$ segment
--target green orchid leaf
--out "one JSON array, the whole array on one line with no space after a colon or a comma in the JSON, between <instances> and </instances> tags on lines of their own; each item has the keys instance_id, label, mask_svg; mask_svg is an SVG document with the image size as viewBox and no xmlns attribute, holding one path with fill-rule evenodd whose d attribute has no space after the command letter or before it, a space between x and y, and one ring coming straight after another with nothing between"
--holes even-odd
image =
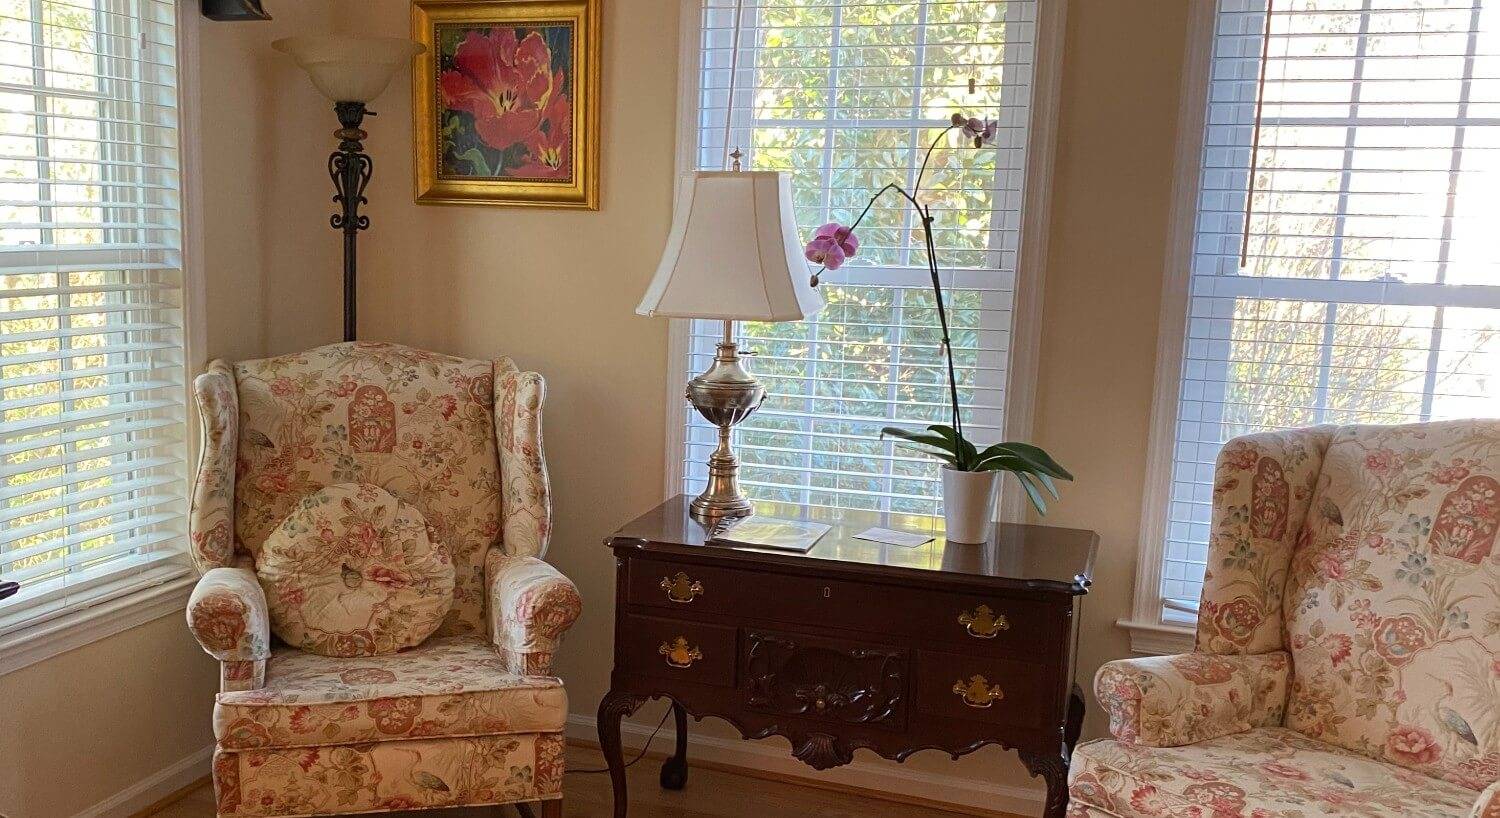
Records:
<instances>
[{"instance_id":1,"label":"green orchid leaf","mask_svg":"<svg viewBox=\"0 0 1500 818\"><path fill-rule=\"evenodd\" d=\"M1073 476L1041 448L1029 444L1014 442L1007 442L994 445L985 450L988 454L1008 454L1024 460L1033 466L1032 470L1058 479L1072 480Z\"/></svg>"},{"instance_id":2,"label":"green orchid leaf","mask_svg":"<svg viewBox=\"0 0 1500 818\"><path fill-rule=\"evenodd\" d=\"M929 446L950 454L954 452L951 441L941 436L897 427L886 427L881 430L881 437L890 436L913 443L917 443Z\"/></svg>"},{"instance_id":3,"label":"green orchid leaf","mask_svg":"<svg viewBox=\"0 0 1500 818\"><path fill-rule=\"evenodd\" d=\"M1056 484L1052 477L1044 473L1034 473L1030 475L1041 484L1055 500L1060 498Z\"/></svg>"},{"instance_id":4,"label":"green orchid leaf","mask_svg":"<svg viewBox=\"0 0 1500 818\"><path fill-rule=\"evenodd\" d=\"M1040 491L1030 480L1035 478L1028 472L1015 472L1017 481L1023 488L1035 509L1042 515L1046 514L1047 507L1044 499Z\"/></svg>"},{"instance_id":5,"label":"green orchid leaf","mask_svg":"<svg viewBox=\"0 0 1500 818\"><path fill-rule=\"evenodd\" d=\"M896 445L904 449L908 449L912 451L938 459L954 466L955 460L953 455L945 451L939 451L904 442L898 442Z\"/></svg>"},{"instance_id":6,"label":"green orchid leaf","mask_svg":"<svg viewBox=\"0 0 1500 818\"><path fill-rule=\"evenodd\" d=\"M959 447L959 468L963 470L973 470L974 466L978 463L978 452L975 446L963 436L959 436L957 440Z\"/></svg>"}]
</instances>

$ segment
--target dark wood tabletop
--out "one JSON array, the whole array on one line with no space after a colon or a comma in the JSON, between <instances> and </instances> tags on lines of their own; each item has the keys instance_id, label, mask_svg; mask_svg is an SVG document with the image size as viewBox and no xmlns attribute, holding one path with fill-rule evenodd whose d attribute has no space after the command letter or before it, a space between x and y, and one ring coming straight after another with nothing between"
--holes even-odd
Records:
<instances>
[{"instance_id":1,"label":"dark wood tabletop","mask_svg":"<svg viewBox=\"0 0 1500 818\"><path fill-rule=\"evenodd\" d=\"M850 763L861 747L898 762L921 749L937 748L957 757L991 743L1017 751L1029 771L1047 780L1046 818L1063 818L1068 767L1084 714L1083 692L1075 682L1079 611L1092 582L1098 537L1091 531L1044 526L996 524L986 544L947 543L936 517L757 502L757 517L824 522L831 526L806 554L714 542L716 530L690 517L688 497L678 495L627 524L605 540L616 558L614 668L609 692L599 705L598 727L615 794L614 818L629 818L620 721L651 697L671 699L678 746L661 771L661 785L675 790L686 785L687 718L713 716L729 721L745 738L786 737L796 758L819 770ZM927 535L933 540L914 548L855 538L871 526Z\"/></svg>"},{"instance_id":2,"label":"dark wood tabletop","mask_svg":"<svg viewBox=\"0 0 1500 818\"><path fill-rule=\"evenodd\" d=\"M980 581L988 587L1064 591L1075 594L1085 594L1092 581L1098 537L1094 531L1046 526L998 523L987 543L977 545L949 543L940 530L940 518L857 510L820 508L757 501L756 516L825 522L833 527L806 554L712 543L709 528L689 515L690 496L677 495L622 527L607 543L613 547L631 544L643 550L680 558L702 548L712 549L715 559L734 560L738 553L742 560L764 566L768 561L804 566L821 561L826 569L873 570L886 574L941 572ZM914 548L859 539L853 536L874 526L933 536L932 542Z\"/></svg>"}]
</instances>

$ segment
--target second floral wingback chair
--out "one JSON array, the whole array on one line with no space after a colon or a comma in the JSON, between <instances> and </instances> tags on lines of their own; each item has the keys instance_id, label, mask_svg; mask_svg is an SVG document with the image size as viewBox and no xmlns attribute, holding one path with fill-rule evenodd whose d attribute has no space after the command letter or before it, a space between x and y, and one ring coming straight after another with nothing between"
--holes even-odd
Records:
<instances>
[{"instance_id":1,"label":"second floral wingback chair","mask_svg":"<svg viewBox=\"0 0 1500 818\"><path fill-rule=\"evenodd\" d=\"M221 687L214 710L214 781L219 816L318 815L541 801L544 814L560 814L566 693L550 668L560 638L581 611L576 587L543 560L552 523L541 436L542 378L501 361L464 360L395 345L359 342L332 345L297 354L233 364L215 360L195 384L204 433L191 517L193 555L203 576L188 605L189 626L206 651L222 662ZM400 652L365 650L368 634L341 634L322 655L271 642L267 595L254 569L269 536L310 492L346 482L378 485L425 516L428 536L452 566L452 605L429 638Z\"/></svg>"},{"instance_id":2,"label":"second floral wingback chair","mask_svg":"<svg viewBox=\"0 0 1500 818\"><path fill-rule=\"evenodd\" d=\"M1099 670L1094 685L1115 737L1078 746L1071 766L1069 815L1288 818L1320 815L1500 818L1500 476L1500 421L1454 421L1400 426L1329 426L1243 437L1227 443L1218 459L1207 570L1194 653L1110 662Z\"/></svg>"}]
</instances>

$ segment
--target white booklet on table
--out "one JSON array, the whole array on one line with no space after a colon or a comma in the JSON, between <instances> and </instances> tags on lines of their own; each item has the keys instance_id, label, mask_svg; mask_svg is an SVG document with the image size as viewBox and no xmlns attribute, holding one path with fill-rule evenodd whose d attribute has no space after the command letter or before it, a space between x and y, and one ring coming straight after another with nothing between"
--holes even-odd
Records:
<instances>
[{"instance_id":1,"label":"white booklet on table","mask_svg":"<svg viewBox=\"0 0 1500 818\"><path fill-rule=\"evenodd\" d=\"M737 521L717 532L710 541L716 544L784 550L806 553L831 529L831 525L809 521L798 521L752 516Z\"/></svg>"}]
</instances>

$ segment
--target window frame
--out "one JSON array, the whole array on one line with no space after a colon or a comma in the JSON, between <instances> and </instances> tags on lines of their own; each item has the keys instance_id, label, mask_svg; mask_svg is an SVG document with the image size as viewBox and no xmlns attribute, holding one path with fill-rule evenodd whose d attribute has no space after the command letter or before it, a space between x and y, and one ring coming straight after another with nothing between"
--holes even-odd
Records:
<instances>
[{"instance_id":1,"label":"window frame","mask_svg":"<svg viewBox=\"0 0 1500 818\"><path fill-rule=\"evenodd\" d=\"M1027 153L1010 330L1010 355L1004 387L1003 432L1006 439L1027 439L1032 428L1038 359L1056 132L1061 86L1061 64L1069 0L1038 1L1031 93L1032 97L1027 126ZM681 0L679 10L678 114L673 175L674 210L677 178L697 170L701 65L700 56L702 0ZM664 499L681 494L685 476L686 441L683 432L691 409L683 399L688 377L686 364L692 351L692 320L671 318L667 346L666 406L664 422ZM1007 479L1004 483L996 518L1006 521L1023 522L1031 511L1019 487Z\"/></svg>"},{"instance_id":2,"label":"window frame","mask_svg":"<svg viewBox=\"0 0 1500 818\"><path fill-rule=\"evenodd\" d=\"M1174 180L1158 327L1158 339L1134 591L1131 614L1115 623L1129 632L1132 652L1143 654L1169 654L1192 651L1196 629L1193 624L1164 622L1160 590L1164 565L1177 415L1184 361L1193 251L1204 140L1218 0L1197 0L1191 5L1180 84Z\"/></svg>"},{"instance_id":3,"label":"window frame","mask_svg":"<svg viewBox=\"0 0 1500 818\"><path fill-rule=\"evenodd\" d=\"M181 615L198 578L189 558L188 537L173 537L160 551L166 555L153 570L102 583L42 616L28 616L18 622L7 623L6 611L0 607L0 677L23 668L168 615ZM176 43L177 121L181 276L183 383L180 395L183 417L185 497L190 497L193 472L201 447L201 430L194 420L192 382L207 360L207 327L205 319L206 284L200 271L204 269L200 127L200 83L197 76L202 19L193 1L175 0L173 8Z\"/></svg>"},{"instance_id":4,"label":"window frame","mask_svg":"<svg viewBox=\"0 0 1500 818\"><path fill-rule=\"evenodd\" d=\"M1169 603L1162 590L1173 490L1174 452L1178 442L1178 416L1182 395L1193 283L1194 244L1197 237L1205 133L1213 105L1208 95L1213 78L1219 11L1219 0L1200 0L1192 5L1181 84L1172 209L1160 316L1153 403L1148 444L1135 585L1131 615L1116 622L1130 633L1132 651L1145 654L1165 654L1192 651L1196 632L1197 613ZM1376 280L1274 280L1276 295L1309 301L1348 304L1375 303L1359 297L1360 291L1377 285L1409 296L1381 302L1431 307L1463 307L1469 298L1479 299L1473 306L1492 306L1500 287L1469 284L1467 294L1430 293L1431 284ZM1261 293L1269 289L1265 280L1255 279L1243 283ZM1430 356L1427 370L1429 383L1436 364L1436 356ZM1430 394L1424 402L1424 414L1430 403Z\"/></svg>"}]
</instances>

